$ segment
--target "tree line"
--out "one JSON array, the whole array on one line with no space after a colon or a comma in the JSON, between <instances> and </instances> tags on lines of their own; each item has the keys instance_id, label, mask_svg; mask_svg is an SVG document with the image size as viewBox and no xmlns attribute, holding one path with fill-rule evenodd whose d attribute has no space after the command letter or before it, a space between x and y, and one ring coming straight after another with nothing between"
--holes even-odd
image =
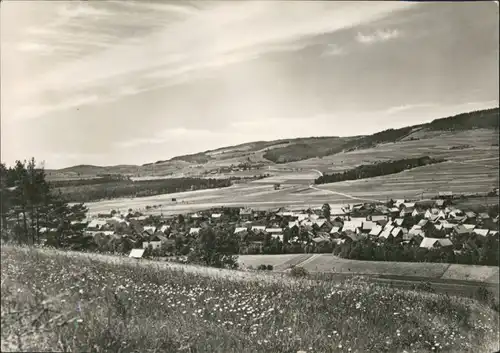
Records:
<instances>
[{"instance_id":1,"label":"tree line","mask_svg":"<svg viewBox=\"0 0 500 353\"><path fill-rule=\"evenodd\" d=\"M479 238L470 239L464 242L456 241L453 247L433 248L434 249L421 248L417 246L395 242L388 240L381 244L377 244L370 239L364 239L354 243L345 243L335 247L333 253L343 258L358 260L375 261L412 262L454 263L459 264L493 266L499 266L499 251L498 253L499 242L497 238L491 237L487 237L483 239Z\"/></svg>"},{"instance_id":2,"label":"tree line","mask_svg":"<svg viewBox=\"0 0 500 353\"><path fill-rule=\"evenodd\" d=\"M96 184L92 181L88 184L73 185L69 186L55 187L54 190L60 193L67 199L73 202L88 202L100 200L127 197L140 197L149 196L194 190L227 187L231 185L231 180L227 179L201 178L168 178L170 179L144 180L137 181L127 180L112 181Z\"/></svg>"},{"instance_id":3,"label":"tree line","mask_svg":"<svg viewBox=\"0 0 500 353\"><path fill-rule=\"evenodd\" d=\"M422 156L424 157L402 159L398 160L378 162L373 164L363 165L357 167L343 172L330 174L326 174L315 179L315 184L331 183L349 180L353 180L376 177L379 176L393 174L414 168L432 164L444 162L444 159L435 159L428 156Z\"/></svg>"},{"instance_id":4,"label":"tree line","mask_svg":"<svg viewBox=\"0 0 500 353\"><path fill-rule=\"evenodd\" d=\"M92 178L83 179L61 180L50 180L51 186L55 188L70 187L82 186L89 185L95 185L102 184L113 183L130 180L130 178L125 176L119 175L107 175L109 176L104 176Z\"/></svg>"},{"instance_id":5,"label":"tree line","mask_svg":"<svg viewBox=\"0 0 500 353\"><path fill-rule=\"evenodd\" d=\"M44 169L37 166L34 158L28 161L17 161L13 167L6 167L5 163L0 164L0 172L1 226L1 237L3 241L14 241L20 243L35 244L45 240L52 245L61 247L69 244L84 231L78 227L78 222L86 217L87 208L82 204L69 206L65 198L59 193L54 192L51 186L47 181ZM53 229L50 239L42 236L42 228Z\"/></svg>"},{"instance_id":6,"label":"tree line","mask_svg":"<svg viewBox=\"0 0 500 353\"><path fill-rule=\"evenodd\" d=\"M450 117L433 120L432 122L424 125L427 129L441 131L445 130L452 131L461 131L479 128L494 129L498 130L499 126L499 114L500 110L497 106L496 108L474 111L460 114Z\"/></svg>"}]
</instances>

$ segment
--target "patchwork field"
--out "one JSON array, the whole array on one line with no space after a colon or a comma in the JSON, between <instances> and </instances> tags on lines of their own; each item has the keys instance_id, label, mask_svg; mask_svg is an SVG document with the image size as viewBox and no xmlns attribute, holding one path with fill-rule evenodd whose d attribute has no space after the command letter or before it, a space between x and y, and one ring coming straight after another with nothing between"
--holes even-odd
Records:
<instances>
[{"instance_id":1,"label":"patchwork field","mask_svg":"<svg viewBox=\"0 0 500 353\"><path fill-rule=\"evenodd\" d=\"M1 303L2 324L1 351L47 351L194 352L259 352L288 353L305 352L344 352L348 353L381 352L396 353L451 352L493 352L498 349L498 313L475 300L435 294L423 291L403 290L369 282L362 278L335 281L295 279L288 276L202 268L108 256L2 246Z\"/></svg>"},{"instance_id":2,"label":"patchwork field","mask_svg":"<svg viewBox=\"0 0 500 353\"><path fill-rule=\"evenodd\" d=\"M451 191L455 193L486 193L499 186L498 149L494 144L498 141L498 137L494 131L480 129L461 132L427 132L416 140L406 140L371 148L285 164L267 166L258 171L250 171L254 174L273 174L268 178L234 185L229 188L195 191L140 198L115 200L87 203L92 213L114 209L143 209L147 206L162 204L161 209L150 210L156 213L172 214L223 206L247 206L259 209L274 208L284 206L318 207L325 203L338 204L354 203L364 201L386 201L391 198L429 198L442 191ZM396 174L366 179L326 184L310 187L313 182L322 172L331 173L378 161L415 157L425 155L447 159L447 162L416 168ZM282 184L280 190L274 190L274 183ZM179 168L186 162L177 162ZM171 198L176 198L178 202L172 202Z\"/></svg>"},{"instance_id":3,"label":"patchwork field","mask_svg":"<svg viewBox=\"0 0 500 353\"><path fill-rule=\"evenodd\" d=\"M345 153L341 153L321 158L315 158L286 164L284 167L302 169L317 169L324 173L331 173L353 168L360 165L380 161L416 157L427 155L434 157L466 162L476 160L493 158L487 163L478 163L498 166L498 146L493 146L498 140L498 133L492 130L479 129L460 132L429 132L418 140L407 140L379 145L373 148L357 150ZM470 148L458 149L450 149L456 146L464 146L469 144Z\"/></svg>"},{"instance_id":4,"label":"patchwork field","mask_svg":"<svg viewBox=\"0 0 500 353\"><path fill-rule=\"evenodd\" d=\"M433 196L442 191L451 191L456 194L463 193L481 193L488 192L498 187L499 177L498 166L493 166L497 161L484 161L480 164L466 163L460 163L456 161L452 161L416 168L399 173L373 178L319 185L316 188L346 193L358 197L377 197L384 200L388 198L424 198Z\"/></svg>"}]
</instances>

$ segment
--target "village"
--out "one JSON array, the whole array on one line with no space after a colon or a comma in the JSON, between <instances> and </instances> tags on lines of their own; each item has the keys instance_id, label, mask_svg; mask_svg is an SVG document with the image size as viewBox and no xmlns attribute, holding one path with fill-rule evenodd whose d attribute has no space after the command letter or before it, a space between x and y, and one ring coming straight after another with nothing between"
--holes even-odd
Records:
<instances>
[{"instance_id":1,"label":"village","mask_svg":"<svg viewBox=\"0 0 500 353\"><path fill-rule=\"evenodd\" d=\"M482 262L469 254L467 259L459 259L471 251L477 251L478 257L482 247L489 247L493 253L496 248L491 242L498 242L499 215L491 212L478 213L453 207L451 200L444 197L436 200L391 200L385 205L365 203L342 207L340 212L330 211L334 208L327 204L320 208L296 211L283 208L265 211L246 208L220 208L196 212L185 215L169 216L146 215L130 209L125 213L112 211L79 221L72 221L73 225L81 229L87 247L100 251L127 253L134 249L145 250L132 252L138 256L150 256L165 257L188 254L191 242L195 240L204 229L212 229L218 237L222 233L238 242L232 249L235 255L244 254L321 253L336 253L349 258L358 258L353 250L355 246L370 247L369 251L376 251L381 245L395 247L403 251L407 250L434 253L449 254L445 256L422 256L413 255L405 261L455 262L475 264ZM372 255L372 259L396 261L385 253L382 258ZM41 232L51 233L51 229L42 229Z\"/></svg>"}]
</instances>

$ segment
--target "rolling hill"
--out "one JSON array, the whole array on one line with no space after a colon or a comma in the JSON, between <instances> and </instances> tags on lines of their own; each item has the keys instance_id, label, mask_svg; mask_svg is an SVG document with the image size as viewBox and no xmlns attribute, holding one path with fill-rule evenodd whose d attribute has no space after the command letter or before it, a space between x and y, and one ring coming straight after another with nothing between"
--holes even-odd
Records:
<instances>
[{"instance_id":1,"label":"rolling hill","mask_svg":"<svg viewBox=\"0 0 500 353\"><path fill-rule=\"evenodd\" d=\"M197 176L209 173L221 173L220 167L244 165L249 169L254 169L253 174L259 174L258 170L275 165L285 167L290 163L355 151L373 148L380 145L402 141L416 141L438 136L442 133L451 134L457 134L472 130L482 129L490 130L498 136L499 120L499 108L493 108L484 110L469 112L445 118L436 119L428 123L395 129L390 129L378 132L371 135L347 137L317 137L286 139L271 141L258 141L220 148L192 154L174 157L170 159L142 165L121 165L104 167L88 165L80 165L57 170L47 170L48 178L53 179L68 179L93 177L104 174L120 174L134 176L145 176L149 175L164 176ZM498 138L491 144L498 146Z\"/></svg>"}]
</instances>

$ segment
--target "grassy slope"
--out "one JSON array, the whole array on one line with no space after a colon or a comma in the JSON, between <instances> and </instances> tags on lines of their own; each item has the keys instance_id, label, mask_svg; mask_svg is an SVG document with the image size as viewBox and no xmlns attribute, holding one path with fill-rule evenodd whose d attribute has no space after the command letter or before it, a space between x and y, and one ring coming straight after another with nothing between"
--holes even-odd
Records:
<instances>
[{"instance_id":1,"label":"grassy slope","mask_svg":"<svg viewBox=\"0 0 500 353\"><path fill-rule=\"evenodd\" d=\"M49 251L31 250L2 246L2 350L49 350L171 352L182 351L193 352L317 352L492 352L498 349L498 315L479 303L468 299L451 298L423 292L407 291L365 283L362 279L343 282L317 282L235 272L213 270L195 274L197 268L178 265L169 269L153 268L143 261L139 263L127 258L119 259L114 263L105 262L106 257ZM38 322L45 331L16 337L16 330L27 334L33 327L30 323L39 315ZM53 302L42 302L51 297ZM17 309L17 314L7 313Z\"/></svg>"},{"instance_id":2,"label":"grassy slope","mask_svg":"<svg viewBox=\"0 0 500 353\"><path fill-rule=\"evenodd\" d=\"M369 148L386 143L392 143L422 135L422 132L451 131L455 132L466 131L474 129L494 129L498 130L499 124L499 108L490 109L467 113L460 114L455 116L437 119L429 123L395 129L390 129L375 133L371 135L340 139L331 140L327 138L322 140L302 142L299 146L289 146L274 150L264 155L267 158L277 163L282 163L303 160L315 157L322 157L335 154L344 151L350 151Z\"/></svg>"}]
</instances>

